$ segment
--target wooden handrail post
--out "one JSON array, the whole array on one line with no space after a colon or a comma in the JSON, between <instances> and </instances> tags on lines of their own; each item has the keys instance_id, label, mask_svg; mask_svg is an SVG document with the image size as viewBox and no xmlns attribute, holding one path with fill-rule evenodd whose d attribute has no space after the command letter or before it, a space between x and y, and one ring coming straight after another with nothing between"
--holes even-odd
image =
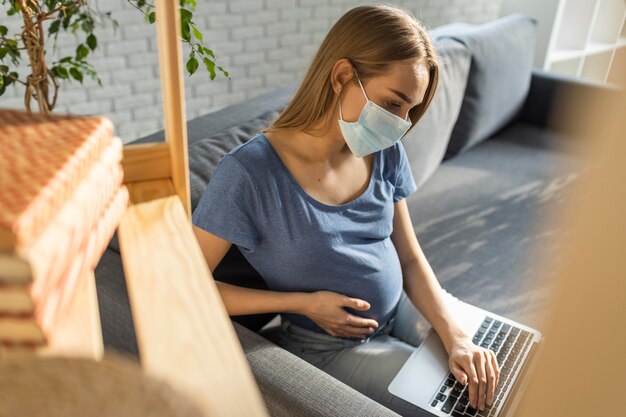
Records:
<instances>
[{"instance_id":1,"label":"wooden handrail post","mask_svg":"<svg viewBox=\"0 0 626 417\"><path fill-rule=\"evenodd\" d=\"M165 139L170 148L172 180L176 194L180 197L187 216L191 219L191 211L186 122L185 109L184 86L180 41L181 37L179 4L177 0L156 0L156 21L162 92L165 127Z\"/></svg>"}]
</instances>

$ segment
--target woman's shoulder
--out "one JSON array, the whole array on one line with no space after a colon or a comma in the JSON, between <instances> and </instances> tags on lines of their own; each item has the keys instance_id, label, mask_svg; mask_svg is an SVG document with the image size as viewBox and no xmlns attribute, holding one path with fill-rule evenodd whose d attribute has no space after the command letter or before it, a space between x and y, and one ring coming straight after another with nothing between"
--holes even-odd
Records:
<instances>
[{"instance_id":1,"label":"woman's shoulder","mask_svg":"<svg viewBox=\"0 0 626 417\"><path fill-rule=\"evenodd\" d=\"M232 158L247 171L251 174L257 172L267 166L269 159L268 150L264 143L262 143L262 133L257 133L248 140L234 147L223 156L223 159Z\"/></svg>"},{"instance_id":2,"label":"woman's shoulder","mask_svg":"<svg viewBox=\"0 0 626 417\"><path fill-rule=\"evenodd\" d=\"M404 151L403 145L401 141L397 141L392 145L382 150L381 160L383 161L383 166L382 166L384 177L395 176L396 169Z\"/></svg>"}]
</instances>

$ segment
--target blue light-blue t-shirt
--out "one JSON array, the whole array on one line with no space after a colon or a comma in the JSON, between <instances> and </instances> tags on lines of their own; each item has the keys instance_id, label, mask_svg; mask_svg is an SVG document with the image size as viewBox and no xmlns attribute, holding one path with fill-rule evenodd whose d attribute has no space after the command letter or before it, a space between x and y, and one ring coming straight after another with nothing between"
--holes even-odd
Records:
<instances>
[{"instance_id":1,"label":"blue light-blue t-shirt","mask_svg":"<svg viewBox=\"0 0 626 417\"><path fill-rule=\"evenodd\" d=\"M248 141L235 147L222 157L192 215L194 225L238 246L243 255L264 279L269 290L288 292L311 292L326 290L365 300L371 304L370 309L363 311L345 307L352 314L376 320L380 327L394 315L402 290L402 273L397 252L390 238L393 224L394 204L417 190L402 141L375 153L371 177L367 189L356 199L341 205L329 205L319 201L307 193L298 183L284 164L264 133L258 133ZM329 334L309 318L300 314L278 312L296 325L318 332Z\"/></svg>"}]
</instances>

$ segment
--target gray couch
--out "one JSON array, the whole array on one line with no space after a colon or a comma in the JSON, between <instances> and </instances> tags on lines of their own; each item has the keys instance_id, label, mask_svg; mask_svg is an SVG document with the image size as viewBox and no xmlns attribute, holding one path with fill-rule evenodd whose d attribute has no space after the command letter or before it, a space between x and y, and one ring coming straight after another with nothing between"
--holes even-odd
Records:
<instances>
[{"instance_id":1,"label":"gray couch","mask_svg":"<svg viewBox=\"0 0 626 417\"><path fill-rule=\"evenodd\" d=\"M576 136L566 124L552 118L556 104L570 96L614 94L616 87L554 75L531 67L536 21L523 15L516 15L483 25L453 24L434 29L432 33L443 61L439 91L424 118L402 139L419 189L407 199L417 238L442 286L458 298L529 325L541 328L541 318L553 286L549 272L538 273L538 266L558 255L558 242L553 240L556 226L542 221L549 210L558 210L569 185L579 177L586 167L573 151ZM233 324L269 410L275 416L398 416L394 412L275 344L280 314L260 314L232 317ZM192 208L196 206L214 168L224 153L250 138L278 115L298 86L292 83L251 99L188 121L188 135ZM117 241L115 235L96 268L97 287L106 349L116 349L139 357ZM213 273L217 280L255 288L267 288L263 279L234 246ZM162 131L132 142L144 143L164 140Z\"/></svg>"}]
</instances>

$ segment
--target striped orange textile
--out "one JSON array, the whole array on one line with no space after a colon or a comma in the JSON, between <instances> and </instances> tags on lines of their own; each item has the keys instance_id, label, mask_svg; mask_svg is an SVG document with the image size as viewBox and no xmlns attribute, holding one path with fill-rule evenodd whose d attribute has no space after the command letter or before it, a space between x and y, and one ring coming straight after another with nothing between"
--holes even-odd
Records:
<instances>
[{"instance_id":1,"label":"striped orange textile","mask_svg":"<svg viewBox=\"0 0 626 417\"><path fill-rule=\"evenodd\" d=\"M31 113L21 110L0 108L0 251L9 252L20 246L28 246L41 232L68 198L87 173L102 151L110 142L113 136L113 123L107 116L49 115L38 113Z\"/></svg>"}]
</instances>

